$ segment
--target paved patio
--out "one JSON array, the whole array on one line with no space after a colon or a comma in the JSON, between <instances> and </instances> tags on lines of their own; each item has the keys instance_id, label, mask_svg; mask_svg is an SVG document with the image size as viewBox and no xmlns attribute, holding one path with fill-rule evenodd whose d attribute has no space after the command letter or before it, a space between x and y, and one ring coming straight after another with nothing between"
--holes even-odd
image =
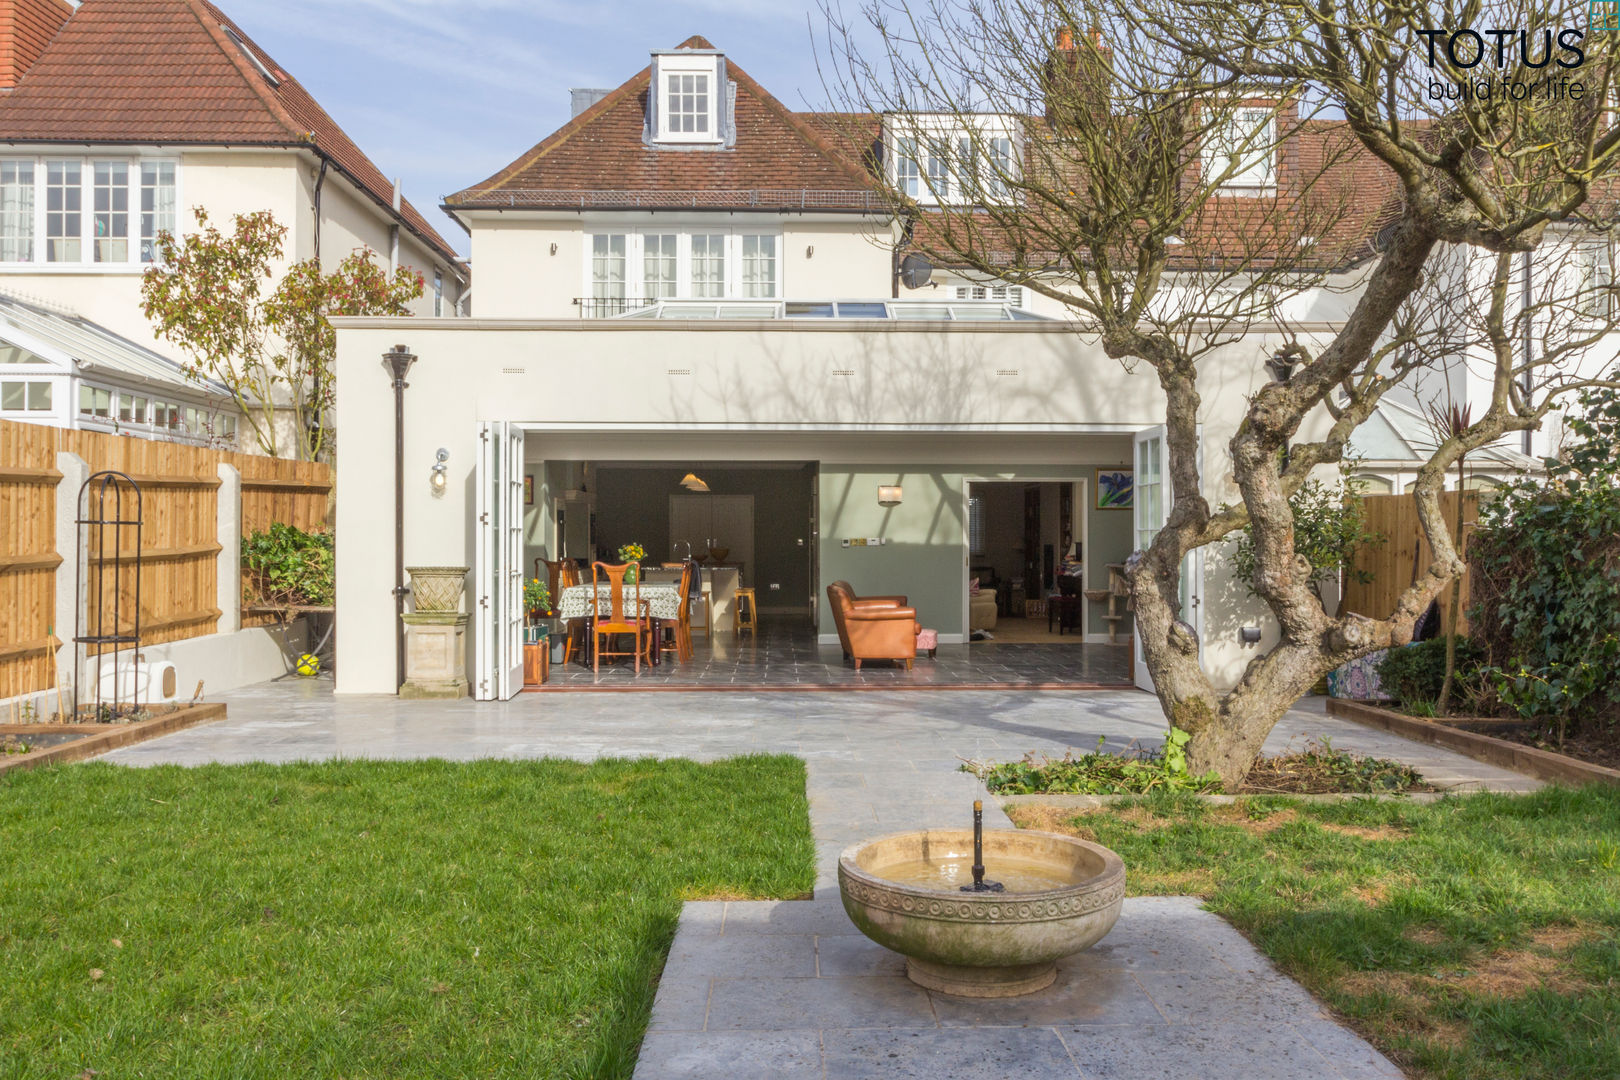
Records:
<instances>
[{"instance_id":1,"label":"paved patio","mask_svg":"<svg viewBox=\"0 0 1620 1080\"><path fill-rule=\"evenodd\" d=\"M229 719L114 752L106 759L130 765L351 757L406 758L673 756L712 759L745 753L786 752L804 757L819 870L814 901L687 904L664 973L636 1080L682 1077L1198 1077L1202 1078L1395 1077L1401 1074L1365 1042L1326 1016L1303 989L1276 971L1229 926L1188 897L1131 899L1115 931L1101 945L1067 962L1057 985L1013 1002L968 1004L916 988L901 975L897 958L853 933L836 896L837 853L854 840L926 825L965 824L982 786L957 768L962 758L1006 760L1037 752L1157 743L1164 725L1156 700L1140 692L729 693L526 695L502 704L411 702L388 697L334 698L326 682L289 680L225 694ZM1465 789L1531 790L1535 780L1328 716L1310 699L1287 716L1267 742L1268 753L1324 736L1340 748L1410 761L1435 783ZM986 807L987 826L1011 826L993 800Z\"/></svg>"}]
</instances>

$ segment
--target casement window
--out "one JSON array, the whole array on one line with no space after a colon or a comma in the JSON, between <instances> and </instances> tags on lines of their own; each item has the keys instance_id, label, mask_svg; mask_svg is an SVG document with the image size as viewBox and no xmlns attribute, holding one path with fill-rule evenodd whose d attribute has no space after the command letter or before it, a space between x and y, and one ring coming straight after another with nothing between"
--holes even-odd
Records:
<instances>
[{"instance_id":1,"label":"casement window","mask_svg":"<svg viewBox=\"0 0 1620 1080\"><path fill-rule=\"evenodd\" d=\"M434 274L434 288L433 313L435 317L442 317L444 308L443 299L443 274L441 270L435 269Z\"/></svg>"},{"instance_id":2,"label":"casement window","mask_svg":"<svg viewBox=\"0 0 1620 1080\"><path fill-rule=\"evenodd\" d=\"M903 195L916 198L922 195L921 176L917 153L917 139L909 137L902 137L896 141L895 178L896 186Z\"/></svg>"},{"instance_id":3,"label":"casement window","mask_svg":"<svg viewBox=\"0 0 1620 1080\"><path fill-rule=\"evenodd\" d=\"M748 298L771 298L776 296L777 238L773 235L743 235L741 239L742 271L741 275L742 295Z\"/></svg>"},{"instance_id":4,"label":"casement window","mask_svg":"<svg viewBox=\"0 0 1620 1080\"><path fill-rule=\"evenodd\" d=\"M655 140L659 142L698 144L721 142L722 67L718 56L705 53L679 54L656 54L654 58L655 73L653 83L657 97L654 107L656 122Z\"/></svg>"},{"instance_id":5,"label":"casement window","mask_svg":"<svg viewBox=\"0 0 1620 1080\"><path fill-rule=\"evenodd\" d=\"M1238 107L1217 116L1206 134L1201 161L1207 182L1218 182L1222 189L1232 189L1242 192L1261 192L1275 185L1275 117L1272 109L1265 107Z\"/></svg>"},{"instance_id":6,"label":"casement window","mask_svg":"<svg viewBox=\"0 0 1620 1080\"><path fill-rule=\"evenodd\" d=\"M35 198L35 162L6 160L0 162L0 262L31 262L34 256Z\"/></svg>"},{"instance_id":7,"label":"casement window","mask_svg":"<svg viewBox=\"0 0 1620 1080\"><path fill-rule=\"evenodd\" d=\"M156 261L158 235L176 230L178 166L174 161L55 157L0 159L0 265L43 263L72 267L135 268Z\"/></svg>"},{"instance_id":8,"label":"casement window","mask_svg":"<svg viewBox=\"0 0 1620 1080\"><path fill-rule=\"evenodd\" d=\"M0 412L29 412L52 411L52 383L48 381L11 381L0 381Z\"/></svg>"},{"instance_id":9,"label":"casement window","mask_svg":"<svg viewBox=\"0 0 1620 1080\"><path fill-rule=\"evenodd\" d=\"M111 390L82 384L79 389L79 412L81 416L111 419L113 415L113 396Z\"/></svg>"},{"instance_id":10,"label":"casement window","mask_svg":"<svg viewBox=\"0 0 1620 1080\"><path fill-rule=\"evenodd\" d=\"M1575 294L1578 314L1593 319L1607 319L1614 308L1613 286L1615 278L1611 252L1605 243L1586 243L1573 247L1572 260L1575 277Z\"/></svg>"},{"instance_id":11,"label":"casement window","mask_svg":"<svg viewBox=\"0 0 1620 1080\"><path fill-rule=\"evenodd\" d=\"M955 300L998 300L1015 307L1023 307L1024 294L1022 287L1003 285L970 285L954 287Z\"/></svg>"},{"instance_id":12,"label":"casement window","mask_svg":"<svg viewBox=\"0 0 1620 1080\"><path fill-rule=\"evenodd\" d=\"M48 262L80 263L83 228L82 221L82 165L76 161L47 161L46 166L46 241Z\"/></svg>"},{"instance_id":13,"label":"casement window","mask_svg":"<svg viewBox=\"0 0 1620 1080\"><path fill-rule=\"evenodd\" d=\"M690 237L691 264L691 289L689 295L696 298L717 298L726 296L726 262L725 258L726 236L722 234L697 234Z\"/></svg>"},{"instance_id":14,"label":"casement window","mask_svg":"<svg viewBox=\"0 0 1620 1080\"><path fill-rule=\"evenodd\" d=\"M674 298L678 295L678 269L677 234L645 234L640 237L643 247L643 287L641 295L644 299Z\"/></svg>"},{"instance_id":15,"label":"casement window","mask_svg":"<svg viewBox=\"0 0 1620 1080\"><path fill-rule=\"evenodd\" d=\"M626 234L597 234L592 237L591 258L590 296L598 305L602 314L618 313L612 310L616 303L618 311L622 311L626 294L626 269L628 238Z\"/></svg>"},{"instance_id":16,"label":"casement window","mask_svg":"<svg viewBox=\"0 0 1620 1080\"><path fill-rule=\"evenodd\" d=\"M952 202L952 169L949 154L949 143L943 139L932 139L927 144L927 182L926 191L936 202Z\"/></svg>"},{"instance_id":17,"label":"casement window","mask_svg":"<svg viewBox=\"0 0 1620 1080\"><path fill-rule=\"evenodd\" d=\"M129 257L129 163L118 161L97 161L92 164L94 260L99 263L128 263Z\"/></svg>"},{"instance_id":18,"label":"casement window","mask_svg":"<svg viewBox=\"0 0 1620 1080\"><path fill-rule=\"evenodd\" d=\"M589 234L587 251L585 315L600 317L613 316L660 299L711 298L776 298L782 293L781 240L778 234L742 230L671 232L659 228L633 231Z\"/></svg>"},{"instance_id":19,"label":"casement window","mask_svg":"<svg viewBox=\"0 0 1620 1080\"><path fill-rule=\"evenodd\" d=\"M1015 153L1016 119L986 114L971 118L936 115L904 115L891 118L886 136L893 184L898 193L923 203L972 205L1004 201L1010 196L1009 180L1017 177L1018 159Z\"/></svg>"},{"instance_id":20,"label":"casement window","mask_svg":"<svg viewBox=\"0 0 1620 1080\"><path fill-rule=\"evenodd\" d=\"M173 236L176 226L176 197L175 166L174 162L151 162L143 161L140 166L140 186L141 238L140 261L144 263L156 262L157 256L156 244L158 236L165 231Z\"/></svg>"}]
</instances>

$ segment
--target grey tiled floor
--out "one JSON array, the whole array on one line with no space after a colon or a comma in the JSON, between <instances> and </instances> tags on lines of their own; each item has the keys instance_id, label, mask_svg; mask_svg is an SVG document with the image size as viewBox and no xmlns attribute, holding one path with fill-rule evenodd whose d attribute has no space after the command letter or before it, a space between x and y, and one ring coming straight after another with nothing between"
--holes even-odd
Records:
<instances>
[{"instance_id":1,"label":"grey tiled floor","mask_svg":"<svg viewBox=\"0 0 1620 1080\"><path fill-rule=\"evenodd\" d=\"M938 647L935 657L919 656L909 671L900 664L867 661L857 673L837 645L819 645L807 618L762 617L758 631L735 635L695 636L693 659L680 663L667 653L656 668L644 664L638 674L626 659L604 664L599 672L580 662L553 666L546 690L703 688L896 689L953 687L1127 686L1131 684L1129 646L1068 642L1008 644L994 641Z\"/></svg>"}]
</instances>

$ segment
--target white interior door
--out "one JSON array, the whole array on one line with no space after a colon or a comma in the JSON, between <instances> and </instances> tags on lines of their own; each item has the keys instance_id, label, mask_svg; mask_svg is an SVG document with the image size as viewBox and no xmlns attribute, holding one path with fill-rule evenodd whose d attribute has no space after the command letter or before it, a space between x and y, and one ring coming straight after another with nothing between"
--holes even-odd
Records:
<instances>
[{"instance_id":1,"label":"white interior door","mask_svg":"<svg viewBox=\"0 0 1620 1080\"><path fill-rule=\"evenodd\" d=\"M506 421L487 421L479 424L479 459L475 481L478 534L474 571L477 588L473 690L477 700L508 700L522 687L523 563L523 430Z\"/></svg>"},{"instance_id":2,"label":"white interior door","mask_svg":"<svg viewBox=\"0 0 1620 1080\"><path fill-rule=\"evenodd\" d=\"M1134 485L1133 508L1136 550L1145 550L1167 522L1173 502L1173 493L1167 473L1167 455L1164 426L1157 426L1139 431L1134 437ZM1181 619L1193 627L1201 649L1202 635L1202 588L1203 554L1200 548L1189 554L1183 562L1180 585ZM1135 684L1144 690L1153 691L1154 685L1146 666L1139 625L1133 636Z\"/></svg>"}]
</instances>

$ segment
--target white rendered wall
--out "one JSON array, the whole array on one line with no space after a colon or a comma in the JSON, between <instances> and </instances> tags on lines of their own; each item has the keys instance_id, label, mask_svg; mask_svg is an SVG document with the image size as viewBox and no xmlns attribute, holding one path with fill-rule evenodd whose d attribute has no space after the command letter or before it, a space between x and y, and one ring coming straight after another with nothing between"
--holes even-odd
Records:
<instances>
[{"instance_id":1,"label":"white rendered wall","mask_svg":"<svg viewBox=\"0 0 1620 1080\"><path fill-rule=\"evenodd\" d=\"M407 565L471 565L475 531L471 512L479 419L507 419L537 424L529 456L543 460L575 455L589 434L591 454L632 460L666 454L725 461L729 452L769 453L776 460L849 461L861 464L1049 460L1048 447L1016 451L1018 443L1066 429L1121 435L1162 421L1162 394L1146 368L1133 375L1066 327L1049 324L987 326L834 324L814 329L783 323L608 323L593 321L523 324L478 319L444 323L379 320L339 320L338 453L347 477L338 502L339 692L392 693L394 685L393 537L393 404L380 354L400 342L419 355L406 394L405 512ZM1205 359L1203 370L1206 497L1216 503L1236 499L1226 445L1278 338L1259 335ZM1222 684L1234 683L1252 654L1237 642L1237 629L1263 615L1212 557L1205 590L1205 666ZM427 482L436 447L450 451L448 491L434 498Z\"/></svg>"}]
</instances>

